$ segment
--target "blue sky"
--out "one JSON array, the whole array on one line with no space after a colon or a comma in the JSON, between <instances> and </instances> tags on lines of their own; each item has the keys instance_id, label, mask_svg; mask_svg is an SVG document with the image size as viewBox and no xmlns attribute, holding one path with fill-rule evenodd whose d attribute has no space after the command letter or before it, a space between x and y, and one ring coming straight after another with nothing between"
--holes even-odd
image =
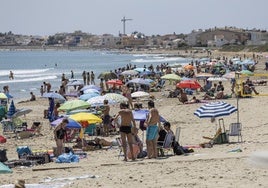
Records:
<instances>
[{"instance_id":1,"label":"blue sky","mask_svg":"<svg viewBox=\"0 0 268 188\"><path fill-rule=\"evenodd\" d=\"M79 0L1 0L0 13L1 20L0 25L0 32L6 32L11 31L16 34L39 35L52 35L58 32L72 32L77 30L81 30L85 32L99 35L109 33L117 36L119 32L123 33L123 25L121 21L123 16L134 20L126 22L126 33L130 33L134 31L138 31L148 35L179 33L189 34L193 29L205 29L215 27L234 26L240 28L251 29L255 28L268 30L268 25L267 14L268 0L172 0Z\"/></svg>"}]
</instances>

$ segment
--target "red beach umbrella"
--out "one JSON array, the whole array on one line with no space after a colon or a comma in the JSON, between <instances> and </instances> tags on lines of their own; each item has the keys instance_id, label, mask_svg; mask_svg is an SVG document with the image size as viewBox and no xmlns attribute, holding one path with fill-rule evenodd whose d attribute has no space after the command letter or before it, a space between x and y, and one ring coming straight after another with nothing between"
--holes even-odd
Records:
<instances>
[{"instance_id":1,"label":"red beach umbrella","mask_svg":"<svg viewBox=\"0 0 268 188\"><path fill-rule=\"evenodd\" d=\"M196 89L201 88L201 85L195 80L184 80L180 82L176 85L176 86L183 89L187 88L192 89Z\"/></svg>"},{"instance_id":2,"label":"red beach umbrella","mask_svg":"<svg viewBox=\"0 0 268 188\"><path fill-rule=\"evenodd\" d=\"M114 79L112 80L110 80L106 82L107 84L112 85L119 85L117 86L123 85L122 81L117 79L116 80Z\"/></svg>"}]
</instances>

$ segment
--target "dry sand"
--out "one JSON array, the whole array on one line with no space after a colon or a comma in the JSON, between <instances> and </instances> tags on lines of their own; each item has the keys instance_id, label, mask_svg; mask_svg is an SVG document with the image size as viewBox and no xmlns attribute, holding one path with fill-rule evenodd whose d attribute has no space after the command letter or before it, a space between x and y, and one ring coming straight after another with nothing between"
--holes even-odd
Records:
<instances>
[{"instance_id":1,"label":"dry sand","mask_svg":"<svg viewBox=\"0 0 268 188\"><path fill-rule=\"evenodd\" d=\"M79 177L82 179L65 180L66 185L63 187L77 187L81 188L86 187L216 187L268 187L268 169L262 168L258 168L250 164L248 159L251 154L256 151L268 150L268 122L267 118L268 104L267 96L250 98L239 99L239 107L240 121L243 127L242 133L243 139L243 143L237 143L237 138L231 138L232 143L219 145L215 145L211 148L194 148L194 153L187 156L173 156L157 159L139 159L134 162L123 162L122 157L118 159L119 149L115 147L107 150L99 150L87 152L88 155L86 159L81 159L79 163L67 164L58 164L53 162L33 167L21 168L14 168L12 174L0 174L0 185L9 184L13 183L18 179L25 179L27 184L39 183L44 182L46 178L58 178ZM215 123L211 123L209 119L200 119L193 115L194 111L204 103L183 105L176 99L166 97L168 91L163 91L158 93L153 93L156 98L156 106L159 110L161 115L171 122L173 131L177 127L181 127L180 144L184 146L198 146L200 143L208 141L201 136L213 136L215 133ZM1 148L7 148L8 160L17 159L16 147L28 145L32 150L48 150L55 146L55 144L48 120L43 118L43 110L47 108L49 102L45 99L39 98L35 102L31 102L16 104L17 108L29 108L34 109L32 113L26 115L23 119L30 125L35 121L40 121L42 124L42 134L45 136L37 136L26 139L8 139L7 143L0 145ZM235 122L237 117L237 112L227 117L224 117L225 127L229 130L229 124ZM70 168L53 170L33 171L33 169L42 168L60 168L62 167L76 167ZM264 64L263 58L257 67L257 72L263 72ZM258 91L268 93L267 86L256 86ZM225 101L235 106L237 105L237 101L234 97ZM243 152L227 152L236 148L240 148ZM84 175L95 175L95 178L83 178ZM113 107L111 112L116 113L119 107ZM225 87L230 88L229 82L225 82ZM204 94L202 93L196 95L198 99ZM230 54L227 56L232 57L237 53ZM168 84L165 89L172 88ZM225 92L231 92L227 88ZM55 184L60 181L54 181ZM107 138L112 140L112 137Z\"/></svg>"}]
</instances>

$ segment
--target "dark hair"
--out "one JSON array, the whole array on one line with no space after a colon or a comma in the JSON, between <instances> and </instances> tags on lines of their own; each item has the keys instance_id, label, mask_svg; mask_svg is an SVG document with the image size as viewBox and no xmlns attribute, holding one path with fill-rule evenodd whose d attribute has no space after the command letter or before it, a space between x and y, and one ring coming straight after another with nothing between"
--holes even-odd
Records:
<instances>
[{"instance_id":1,"label":"dark hair","mask_svg":"<svg viewBox=\"0 0 268 188\"><path fill-rule=\"evenodd\" d=\"M154 108L155 106L153 101L151 99L148 103L148 106Z\"/></svg>"},{"instance_id":2,"label":"dark hair","mask_svg":"<svg viewBox=\"0 0 268 188\"><path fill-rule=\"evenodd\" d=\"M64 123L68 124L69 122L70 121L66 118L65 117L62 121L62 123Z\"/></svg>"},{"instance_id":3,"label":"dark hair","mask_svg":"<svg viewBox=\"0 0 268 188\"><path fill-rule=\"evenodd\" d=\"M170 129L171 126L170 122L164 122L164 127L169 127Z\"/></svg>"}]
</instances>

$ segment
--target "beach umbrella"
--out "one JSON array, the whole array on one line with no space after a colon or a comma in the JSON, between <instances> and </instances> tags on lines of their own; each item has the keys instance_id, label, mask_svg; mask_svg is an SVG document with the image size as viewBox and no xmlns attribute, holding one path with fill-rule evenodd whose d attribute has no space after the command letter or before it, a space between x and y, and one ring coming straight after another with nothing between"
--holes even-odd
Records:
<instances>
[{"instance_id":1,"label":"beach umbrella","mask_svg":"<svg viewBox=\"0 0 268 188\"><path fill-rule=\"evenodd\" d=\"M74 120L70 118L68 118L69 123L66 125L66 128L73 129L79 129L81 128L81 124ZM61 117L63 118L59 118L49 124L53 127L54 127L61 123L66 117Z\"/></svg>"},{"instance_id":2,"label":"beach umbrella","mask_svg":"<svg viewBox=\"0 0 268 188\"><path fill-rule=\"evenodd\" d=\"M162 75L161 79L170 80L174 80L178 81L181 80L181 77L175 74L167 74L163 76Z\"/></svg>"},{"instance_id":3,"label":"beach umbrella","mask_svg":"<svg viewBox=\"0 0 268 188\"><path fill-rule=\"evenodd\" d=\"M253 60L249 59L245 59L245 60L239 63L239 64L246 65L255 65L255 62Z\"/></svg>"},{"instance_id":4,"label":"beach umbrella","mask_svg":"<svg viewBox=\"0 0 268 188\"><path fill-rule=\"evenodd\" d=\"M83 90L84 95L85 94L90 93L95 93L100 94L100 91L99 91L95 89L85 89L87 90Z\"/></svg>"},{"instance_id":5,"label":"beach umbrella","mask_svg":"<svg viewBox=\"0 0 268 188\"><path fill-rule=\"evenodd\" d=\"M66 100L63 96L58 93L52 92L48 92L50 93L44 93L42 97L44 98L48 98L57 99L64 101Z\"/></svg>"},{"instance_id":6,"label":"beach umbrella","mask_svg":"<svg viewBox=\"0 0 268 188\"><path fill-rule=\"evenodd\" d=\"M122 81L118 79L111 79L113 80L108 80L106 83L110 85L115 85L119 86L123 85Z\"/></svg>"},{"instance_id":7,"label":"beach umbrella","mask_svg":"<svg viewBox=\"0 0 268 188\"><path fill-rule=\"evenodd\" d=\"M196 89L201 88L201 85L195 80L184 80L175 85L178 87L184 89L188 88L191 89Z\"/></svg>"},{"instance_id":8,"label":"beach umbrella","mask_svg":"<svg viewBox=\"0 0 268 188\"><path fill-rule=\"evenodd\" d=\"M77 109L82 109L89 108L90 106L90 104L85 101L81 100L77 100L79 99L75 100L67 101L65 103L58 108L58 110L67 111L69 111Z\"/></svg>"},{"instance_id":9,"label":"beach umbrella","mask_svg":"<svg viewBox=\"0 0 268 188\"><path fill-rule=\"evenodd\" d=\"M192 70L196 68L195 67L191 65L188 65L184 66L184 69L188 70Z\"/></svg>"},{"instance_id":10,"label":"beach umbrella","mask_svg":"<svg viewBox=\"0 0 268 188\"><path fill-rule=\"evenodd\" d=\"M81 81L77 80L74 80L70 82L66 85L69 86L77 86L84 85Z\"/></svg>"},{"instance_id":11,"label":"beach umbrella","mask_svg":"<svg viewBox=\"0 0 268 188\"><path fill-rule=\"evenodd\" d=\"M129 99L120 94L114 93L108 93L104 95L104 96L106 100L111 100L117 102L118 103L125 102L129 101L127 100Z\"/></svg>"},{"instance_id":12,"label":"beach umbrella","mask_svg":"<svg viewBox=\"0 0 268 188\"><path fill-rule=\"evenodd\" d=\"M227 81L227 79L223 77L211 77L206 80L210 81Z\"/></svg>"},{"instance_id":13,"label":"beach umbrella","mask_svg":"<svg viewBox=\"0 0 268 188\"><path fill-rule=\"evenodd\" d=\"M66 115L69 115L83 112L87 113L91 113L97 115L103 113L100 111L95 110L97 109L76 109L78 110L74 110L66 112Z\"/></svg>"},{"instance_id":14,"label":"beach umbrella","mask_svg":"<svg viewBox=\"0 0 268 188\"><path fill-rule=\"evenodd\" d=\"M12 116L12 118L14 118L22 116L27 114L33 111L31 110L33 109L23 108L21 109L16 110L16 111Z\"/></svg>"},{"instance_id":15,"label":"beach umbrella","mask_svg":"<svg viewBox=\"0 0 268 188\"><path fill-rule=\"evenodd\" d=\"M225 74L221 77L228 79L232 79L235 78L235 72L229 72Z\"/></svg>"},{"instance_id":16,"label":"beach umbrella","mask_svg":"<svg viewBox=\"0 0 268 188\"><path fill-rule=\"evenodd\" d=\"M82 95L78 98L81 100L86 101L91 98L98 96L100 96L100 94L98 93L87 93Z\"/></svg>"},{"instance_id":17,"label":"beach umbrella","mask_svg":"<svg viewBox=\"0 0 268 188\"><path fill-rule=\"evenodd\" d=\"M14 103L14 101L12 100L10 105L9 108L8 113L7 111L7 116L10 117L11 117L15 114L16 110Z\"/></svg>"},{"instance_id":18,"label":"beach umbrella","mask_svg":"<svg viewBox=\"0 0 268 188\"><path fill-rule=\"evenodd\" d=\"M93 89L99 91L101 91L101 88L95 85L87 85L85 86L80 90L83 91L90 89Z\"/></svg>"},{"instance_id":19,"label":"beach umbrella","mask_svg":"<svg viewBox=\"0 0 268 188\"><path fill-rule=\"evenodd\" d=\"M7 99L8 98L6 94L4 93L0 93L0 99Z\"/></svg>"},{"instance_id":20,"label":"beach umbrella","mask_svg":"<svg viewBox=\"0 0 268 188\"><path fill-rule=\"evenodd\" d=\"M205 79L209 77L213 77L214 75L210 73L198 73L200 74L196 74L196 78L199 79L205 78Z\"/></svg>"},{"instance_id":21,"label":"beach umbrella","mask_svg":"<svg viewBox=\"0 0 268 188\"><path fill-rule=\"evenodd\" d=\"M142 91L139 91L131 93L131 97L136 98L148 97L151 95L149 93Z\"/></svg>"},{"instance_id":22,"label":"beach umbrella","mask_svg":"<svg viewBox=\"0 0 268 188\"><path fill-rule=\"evenodd\" d=\"M204 105L197 109L194 113L194 115L198 116L200 118L214 118L223 116L227 116L237 111L237 108L233 106L232 105L222 101L218 101L214 102L208 103Z\"/></svg>"},{"instance_id":23,"label":"beach umbrella","mask_svg":"<svg viewBox=\"0 0 268 188\"><path fill-rule=\"evenodd\" d=\"M103 96L98 96L91 98L87 100L87 103L91 104L89 105L92 106L100 106L104 105L103 102L106 98ZM108 104L116 104L116 101L108 99Z\"/></svg>"},{"instance_id":24,"label":"beach umbrella","mask_svg":"<svg viewBox=\"0 0 268 188\"><path fill-rule=\"evenodd\" d=\"M144 72L140 72L139 75L141 76L148 75L152 75L154 73L150 71L142 71Z\"/></svg>"},{"instance_id":25,"label":"beach umbrella","mask_svg":"<svg viewBox=\"0 0 268 188\"><path fill-rule=\"evenodd\" d=\"M121 73L120 74L125 76L129 75L134 76L138 74L138 71L134 70L128 70L124 71Z\"/></svg>"},{"instance_id":26,"label":"beach umbrella","mask_svg":"<svg viewBox=\"0 0 268 188\"><path fill-rule=\"evenodd\" d=\"M98 77L98 79L104 78L102 79L106 80L113 79L117 79L118 77L116 73L112 72L104 72L100 73L100 75Z\"/></svg>"},{"instance_id":27,"label":"beach umbrella","mask_svg":"<svg viewBox=\"0 0 268 188\"><path fill-rule=\"evenodd\" d=\"M254 73L248 70L243 70L238 73L249 76L253 76L254 74Z\"/></svg>"},{"instance_id":28,"label":"beach umbrella","mask_svg":"<svg viewBox=\"0 0 268 188\"><path fill-rule=\"evenodd\" d=\"M150 79L136 78L135 78L131 80L127 83L133 83L137 84L146 85L150 86L154 81Z\"/></svg>"},{"instance_id":29,"label":"beach umbrella","mask_svg":"<svg viewBox=\"0 0 268 188\"><path fill-rule=\"evenodd\" d=\"M100 123L102 122L102 119L95 115L91 113L80 112L82 113L78 113L70 115L69 117L74 120L79 122L83 122L85 121L89 123L87 124L91 124Z\"/></svg>"}]
</instances>

